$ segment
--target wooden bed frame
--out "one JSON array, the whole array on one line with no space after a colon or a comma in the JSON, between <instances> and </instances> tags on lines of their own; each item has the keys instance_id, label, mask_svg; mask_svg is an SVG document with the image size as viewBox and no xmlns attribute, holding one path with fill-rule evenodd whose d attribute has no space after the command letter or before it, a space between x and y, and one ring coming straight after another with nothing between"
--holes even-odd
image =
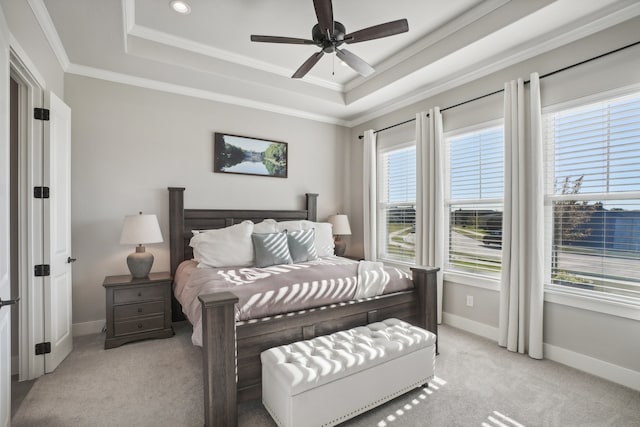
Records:
<instances>
[{"instance_id":1,"label":"wooden bed frame","mask_svg":"<svg viewBox=\"0 0 640 427\"><path fill-rule=\"evenodd\" d=\"M261 370L260 353L269 348L339 331L392 317L402 319L437 334L436 298L436 278L437 268L411 267L414 289L367 299L342 303L250 321L235 322L234 305L239 299L231 292L221 292L199 296L202 306L205 425L237 426L237 402L259 398L261 394ZM317 220L317 194L306 193L306 210L234 210L184 209L184 188L169 187L170 238L170 259L172 276L182 261L192 258L192 249L189 244L193 229L212 229L226 227L248 219L257 222L267 218L278 220ZM174 321L182 316L180 304L173 298Z\"/></svg>"}]
</instances>

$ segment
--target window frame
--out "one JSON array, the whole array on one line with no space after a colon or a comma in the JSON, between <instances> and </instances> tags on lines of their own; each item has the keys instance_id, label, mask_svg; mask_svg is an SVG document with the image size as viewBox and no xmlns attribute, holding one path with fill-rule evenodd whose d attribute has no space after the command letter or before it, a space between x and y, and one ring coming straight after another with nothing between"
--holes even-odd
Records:
<instances>
[{"instance_id":1,"label":"window frame","mask_svg":"<svg viewBox=\"0 0 640 427\"><path fill-rule=\"evenodd\" d=\"M444 222L444 227L445 245L443 257L444 264L443 267L444 279L448 281L495 290L499 290L501 272L492 273L488 271L484 272L470 271L453 268L449 262L450 250L449 240L450 238L450 212L452 205L463 203L501 204L504 212L504 184L502 198L470 199L451 199L450 151L449 142L451 138L465 134L479 132L493 128L501 128L504 142L504 118L480 122L476 124L448 131L444 133L443 138L445 152L444 167L445 176L443 188L444 198L444 211L446 215ZM503 175L504 173L504 155L503 157Z\"/></svg>"},{"instance_id":2,"label":"window frame","mask_svg":"<svg viewBox=\"0 0 640 427\"><path fill-rule=\"evenodd\" d=\"M551 264L553 241L553 202L561 200L568 200L566 196L554 194L553 184L554 172L548 157L553 155L553 148L548 149L546 138L543 142L544 156L544 174L545 178L544 211L545 218L544 241L545 262L544 273L544 285L545 301L587 310L631 319L640 320L640 299L628 296L555 284L551 282L552 272ZM542 108L542 119L545 123L547 115L561 112L594 104L610 101L629 96L636 96L640 98L640 84L625 87L590 95L551 105ZM596 192L572 195L571 200L595 200L601 201L614 200L640 200L640 191L623 191L621 192Z\"/></svg>"},{"instance_id":3,"label":"window frame","mask_svg":"<svg viewBox=\"0 0 640 427\"><path fill-rule=\"evenodd\" d=\"M381 197L384 191L385 185L385 177L383 171L383 158L385 154L396 151L412 148L417 149L417 145L415 140L390 145L383 148L378 147L376 155L377 180L376 209L376 217L377 221L376 228L376 235L377 239L376 246L377 250L376 259L387 264L405 268L416 265L416 257L412 261L393 258L388 257L388 253L385 242L386 238L386 208L394 203L383 202ZM417 193L414 197L414 209L417 208L416 202Z\"/></svg>"}]
</instances>

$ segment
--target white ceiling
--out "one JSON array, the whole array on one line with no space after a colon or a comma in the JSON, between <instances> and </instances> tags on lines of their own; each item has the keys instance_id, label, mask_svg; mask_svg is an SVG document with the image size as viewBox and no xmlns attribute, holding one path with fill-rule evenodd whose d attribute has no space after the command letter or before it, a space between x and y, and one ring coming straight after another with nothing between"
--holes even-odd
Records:
<instances>
[{"instance_id":1,"label":"white ceiling","mask_svg":"<svg viewBox=\"0 0 640 427\"><path fill-rule=\"evenodd\" d=\"M348 49L375 67L376 73L365 79L327 54L303 79L290 79L291 74L318 48L314 46L258 43L250 43L250 34L311 38L311 28L316 22L312 0L188 0L193 12L185 16L172 12L167 0L28 0L65 71L73 73L267 110L327 122L351 126L591 34L640 14L640 3L636 0L418 0L333 0L334 19L343 23L350 32L374 25L403 18L408 18L410 32L386 38L350 45Z\"/></svg>"}]
</instances>

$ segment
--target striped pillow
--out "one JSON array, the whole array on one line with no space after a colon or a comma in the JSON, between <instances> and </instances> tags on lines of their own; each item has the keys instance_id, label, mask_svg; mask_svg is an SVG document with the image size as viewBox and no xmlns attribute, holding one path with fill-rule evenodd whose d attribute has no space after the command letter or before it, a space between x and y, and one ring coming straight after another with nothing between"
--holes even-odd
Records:
<instances>
[{"instance_id":1,"label":"striped pillow","mask_svg":"<svg viewBox=\"0 0 640 427\"><path fill-rule=\"evenodd\" d=\"M292 259L289 251L286 230L285 232L273 233L254 233L251 235L253 243L255 255L255 267L265 267L273 265L286 264L292 264Z\"/></svg>"},{"instance_id":2,"label":"striped pillow","mask_svg":"<svg viewBox=\"0 0 640 427\"><path fill-rule=\"evenodd\" d=\"M291 231L287 233L288 244L290 253L294 263L304 262L314 260L318 258L317 252L315 246L315 229L309 229L307 230L301 230Z\"/></svg>"}]
</instances>

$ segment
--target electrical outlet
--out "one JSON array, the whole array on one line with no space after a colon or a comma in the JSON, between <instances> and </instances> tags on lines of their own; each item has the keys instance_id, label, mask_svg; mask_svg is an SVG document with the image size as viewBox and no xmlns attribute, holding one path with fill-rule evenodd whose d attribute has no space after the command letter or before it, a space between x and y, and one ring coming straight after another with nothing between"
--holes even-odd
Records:
<instances>
[{"instance_id":1,"label":"electrical outlet","mask_svg":"<svg viewBox=\"0 0 640 427\"><path fill-rule=\"evenodd\" d=\"M466 298L466 306L471 307L473 307L474 303L474 300L472 295L467 295Z\"/></svg>"}]
</instances>

